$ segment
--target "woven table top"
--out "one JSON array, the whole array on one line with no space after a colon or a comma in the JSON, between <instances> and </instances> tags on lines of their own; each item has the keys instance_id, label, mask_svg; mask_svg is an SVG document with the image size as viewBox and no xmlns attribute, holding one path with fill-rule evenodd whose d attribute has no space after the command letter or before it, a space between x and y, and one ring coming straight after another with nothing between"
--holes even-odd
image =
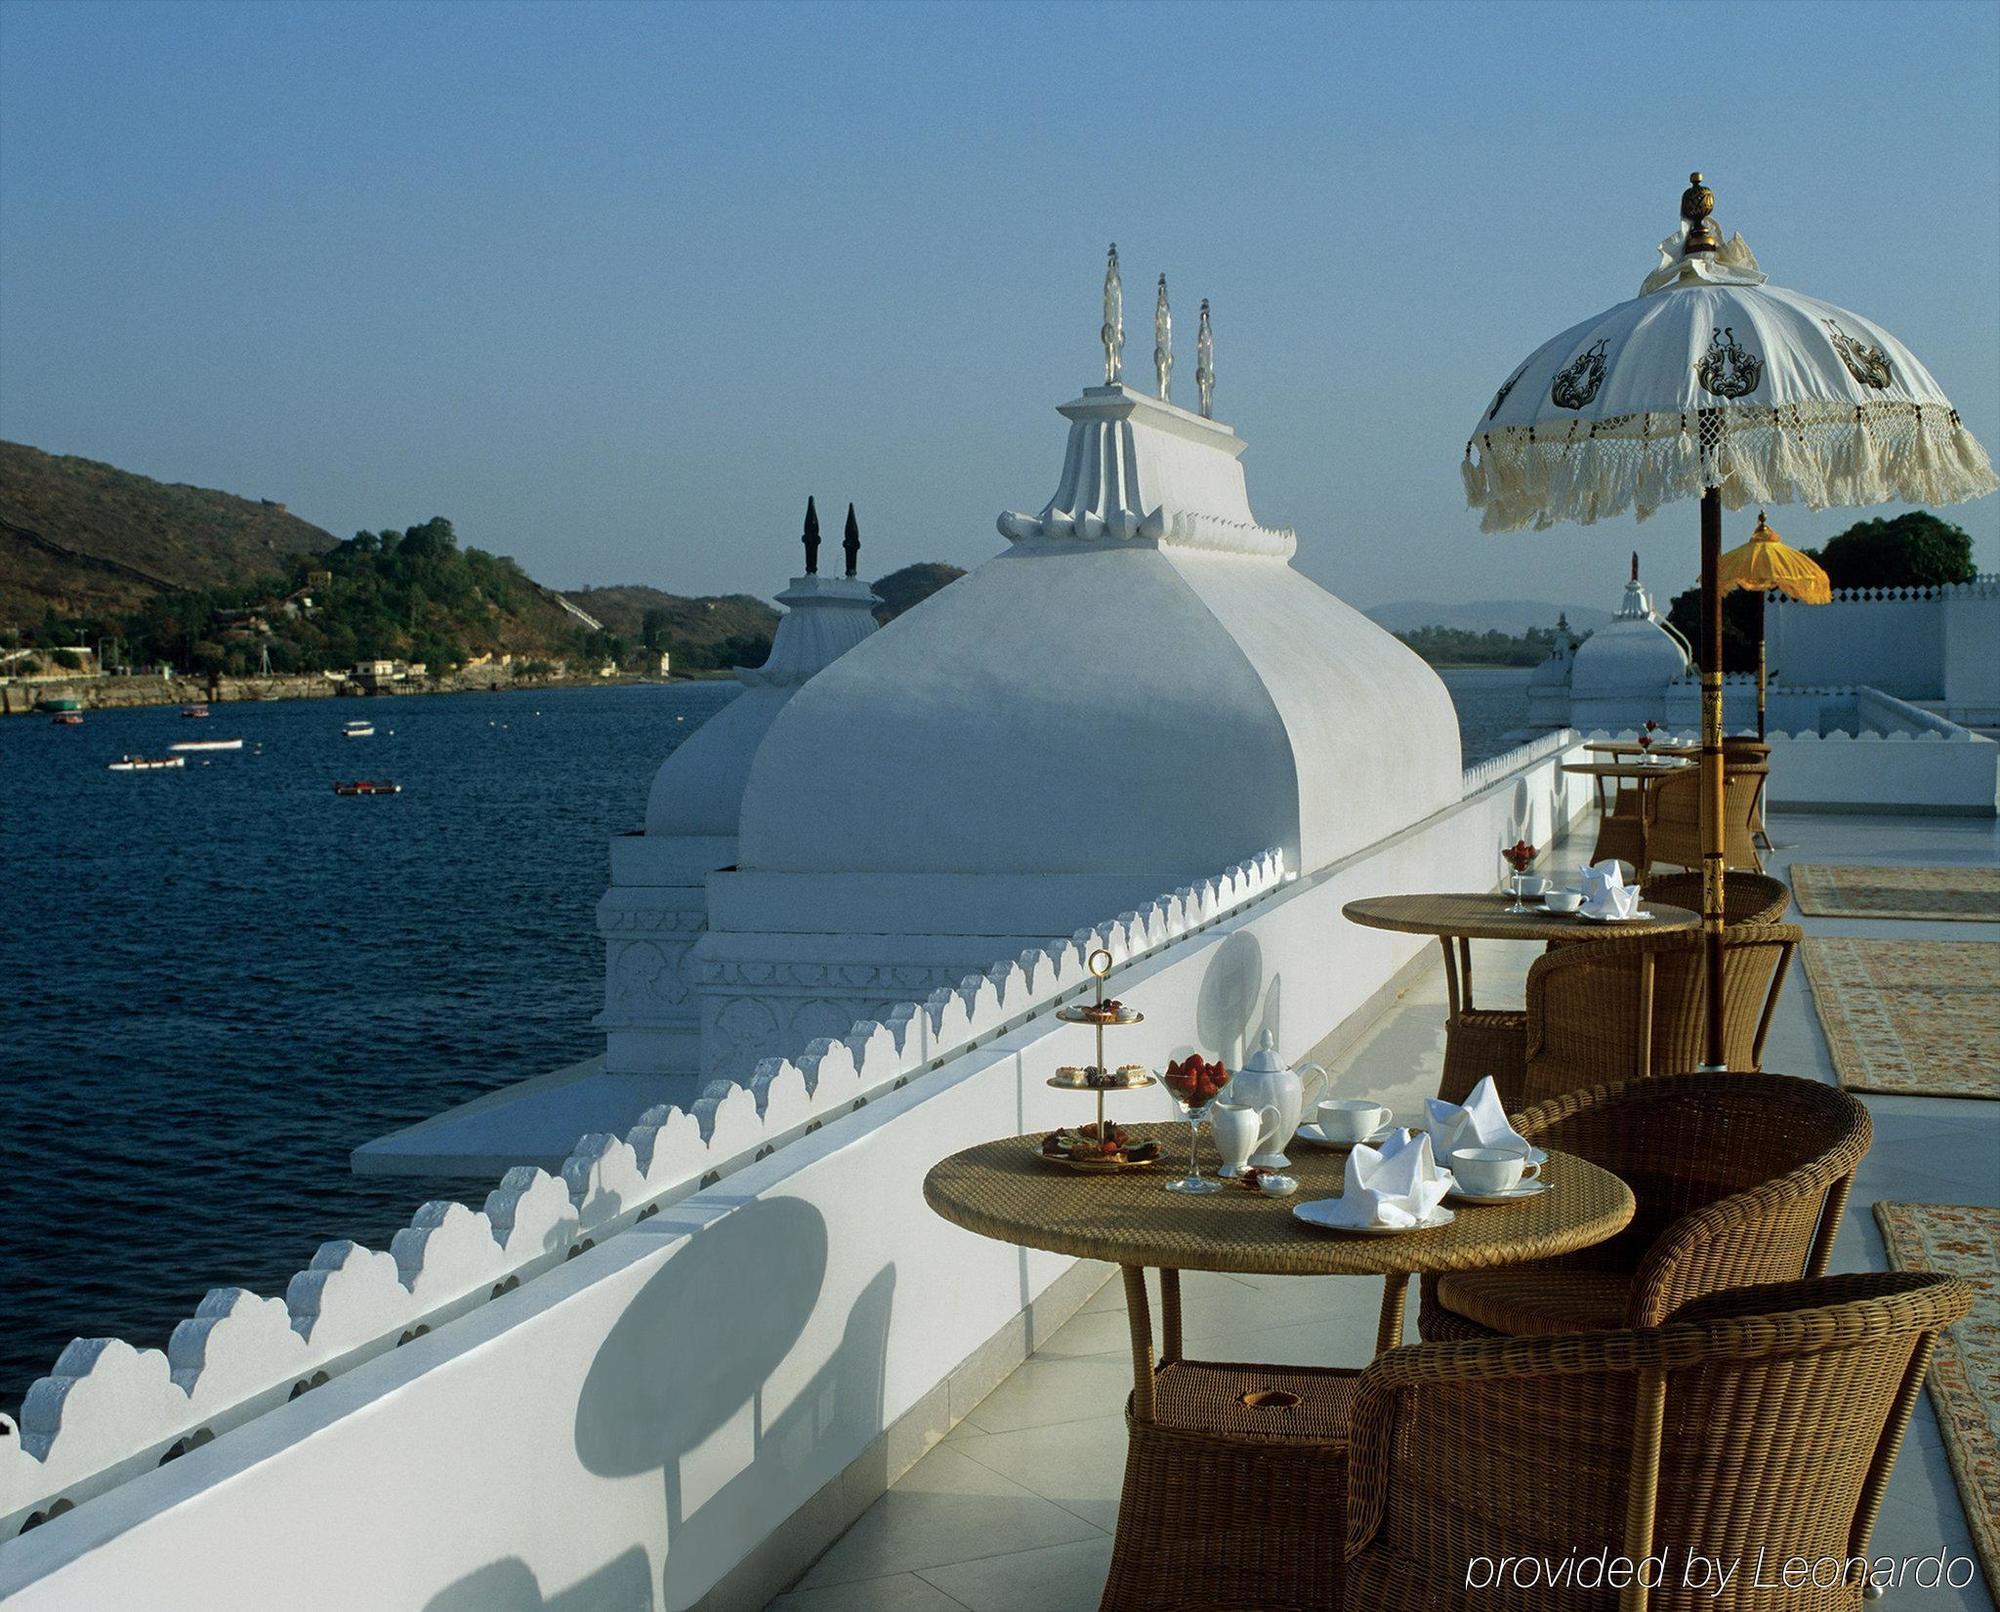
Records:
<instances>
[{"instance_id":1,"label":"woven table top","mask_svg":"<svg viewBox=\"0 0 2000 1612\"><path fill-rule=\"evenodd\" d=\"M1534 941L1587 939L1607 933L1668 932L1699 928L1700 914L1665 902L1643 901L1643 909L1654 914L1651 921L1638 924L1603 924L1572 915L1553 914L1540 907L1538 898L1528 898L1532 910L1521 915L1507 912L1514 899L1503 892L1414 894L1365 898L1348 903L1342 909L1344 917L1363 926L1400 932L1473 938Z\"/></svg>"},{"instance_id":2,"label":"woven table top","mask_svg":"<svg viewBox=\"0 0 2000 1612\"><path fill-rule=\"evenodd\" d=\"M1633 741L1599 741L1587 743L1584 747L1587 752L1603 754L1636 756L1645 753L1647 749ZM1699 757L1699 746L1657 742L1649 748L1653 754L1680 757Z\"/></svg>"},{"instance_id":3,"label":"woven table top","mask_svg":"<svg viewBox=\"0 0 2000 1612\"><path fill-rule=\"evenodd\" d=\"M1634 1212L1634 1196L1619 1178L1579 1158L1553 1151L1543 1171L1553 1191L1504 1206L1455 1206L1452 1225L1391 1236L1346 1234L1309 1227L1292 1216L1294 1204L1341 1195L1346 1154L1298 1145L1289 1151L1300 1190L1289 1198L1266 1198L1234 1185L1201 1197L1169 1193L1164 1184L1185 1172L1188 1135L1185 1123L1128 1126L1135 1140L1158 1137L1167 1155L1154 1169L1108 1175L1072 1173L1039 1157L1040 1135L1007 1138L966 1149L933 1166L924 1184L925 1199L941 1217L974 1232L1011 1243L1132 1266L1277 1275L1399 1274L1479 1268L1553 1256L1606 1240L1627 1225ZM1201 1144L1205 1173L1213 1175L1217 1157L1205 1133Z\"/></svg>"},{"instance_id":4,"label":"woven table top","mask_svg":"<svg viewBox=\"0 0 2000 1612\"><path fill-rule=\"evenodd\" d=\"M1641 780L1666 777L1694 769L1692 763L1679 760L1669 762L1607 761L1561 763L1561 770L1566 773L1604 778L1635 779Z\"/></svg>"}]
</instances>

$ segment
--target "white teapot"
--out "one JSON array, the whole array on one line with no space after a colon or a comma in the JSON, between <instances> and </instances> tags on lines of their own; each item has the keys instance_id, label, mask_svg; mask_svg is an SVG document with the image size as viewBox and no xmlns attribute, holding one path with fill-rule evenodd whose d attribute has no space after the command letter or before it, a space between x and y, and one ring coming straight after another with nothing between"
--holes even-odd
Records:
<instances>
[{"instance_id":1,"label":"white teapot","mask_svg":"<svg viewBox=\"0 0 2000 1612\"><path fill-rule=\"evenodd\" d=\"M1261 1126L1256 1150L1249 1162L1259 1169L1284 1169L1290 1165L1284 1150L1290 1145L1307 1106L1307 1090L1322 1088L1329 1077L1317 1064L1305 1064L1298 1071L1286 1066L1274 1051L1272 1033L1266 1030L1257 1049L1248 1056L1227 1087L1228 1101L1260 1111Z\"/></svg>"}]
</instances>

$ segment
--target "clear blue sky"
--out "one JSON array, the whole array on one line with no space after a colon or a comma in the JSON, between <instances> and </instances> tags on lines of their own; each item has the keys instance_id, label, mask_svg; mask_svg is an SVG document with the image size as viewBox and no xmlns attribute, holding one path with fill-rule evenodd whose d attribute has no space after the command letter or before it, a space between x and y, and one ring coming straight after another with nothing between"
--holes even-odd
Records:
<instances>
[{"instance_id":1,"label":"clear blue sky","mask_svg":"<svg viewBox=\"0 0 2000 1612\"><path fill-rule=\"evenodd\" d=\"M1100 378L1098 284L1106 241L1118 240L1139 327L1157 271L1171 276L1191 400L1194 309L1214 300L1219 413L1245 435L1253 507L1302 533L1300 566L1348 599L1532 597L1612 605L1633 543L1663 590L1692 577L1693 506L1654 519L1487 539L1464 509L1457 466L1468 428L1511 367L1544 337L1636 290L1697 166L1775 280L1882 320L1926 360L1990 450L2000 443L2000 5L1227 6L49 5L0 0L0 435L173 479L276 498L337 533L449 515L466 541L512 555L557 586L642 580L683 592L774 591L793 568L803 499L860 506L868 575L923 557L972 565L999 549L995 513L1041 507L1061 465L1059 403ZM1959 508L1985 570L2000 569L2000 497ZM1787 538L1818 543L1854 516L1777 512Z\"/></svg>"}]
</instances>

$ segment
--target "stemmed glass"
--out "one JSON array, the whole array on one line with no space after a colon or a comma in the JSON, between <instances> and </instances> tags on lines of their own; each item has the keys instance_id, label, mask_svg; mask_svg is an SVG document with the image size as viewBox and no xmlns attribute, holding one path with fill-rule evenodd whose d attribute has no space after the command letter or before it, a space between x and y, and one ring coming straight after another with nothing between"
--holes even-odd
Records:
<instances>
[{"instance_id":1,"label":"stemmed glass","mask_svg":"<svg viewBox=\"0 0 2000 1612\"><path fill-rule=\"evenodd\" d=\"M1512 845L1501 847L1500 856L1512 871L1508 886L1515 902L1506 911L1513 914L1524 914L1532 911L1523 900L1523 879L1537 852L1535 846L1523 839L1518 839Z\"/></svg>"},{"instance_id":2,"label":"stemmed glass","mask_svg":"<svg viewBox=\"0 0 2000 1612\"><path fill-rule=\"evenodd\" d=\"M1206 1061L1192 1053L1187 1059L1169 1063L1161 1080L1190 1124L1190 1168L1187 1177L1167 1182L1167 1190L1187 1194L1204 1194L1219 1191L1222 1183L1201 1176L1197 1149L1199 1128L1213 1103L1232 1078L1230 1072L1219 1063Z\"/></svg>"},{"instance_id":3,"label":"stemmed glass","mask_svg":"<svg viewBox=\"0 0 2000 1612\"><path fill-rule=\"evenodd\" d=\"M1651 761L1651 747L1654 742L1654 732L1656 725L1654 720L1648 719L1643 730L1639 734L1637 740L1642 752L1642 760Z\"/></svg>"}]
</instances>

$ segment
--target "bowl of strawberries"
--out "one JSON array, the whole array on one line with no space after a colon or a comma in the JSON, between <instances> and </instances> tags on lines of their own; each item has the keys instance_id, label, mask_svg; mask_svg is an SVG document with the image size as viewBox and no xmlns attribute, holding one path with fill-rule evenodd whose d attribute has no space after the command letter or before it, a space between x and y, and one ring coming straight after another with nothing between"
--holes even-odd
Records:
<instances>
[{"instance_id":1,"label":"bowl of strawberries","mask_svg":"<svg viewBox=\"0 0 2000 1612\"><path fill-rule=\"evenodd\" d=\"M1198 1054L1190 1054L1186 1059L1170 1061L1160 1079L1190 1123L1190 1168L1188 1176L1167 1183L1168 1190L1192 1194L1209 1193L1219 1189L1219 1182L1202 1177L1197 1150L1199 1128L1210 1107L1230 1081L1231 1072L1219 1062L1204 1059Z\"/></svg>"}]
</instances>

